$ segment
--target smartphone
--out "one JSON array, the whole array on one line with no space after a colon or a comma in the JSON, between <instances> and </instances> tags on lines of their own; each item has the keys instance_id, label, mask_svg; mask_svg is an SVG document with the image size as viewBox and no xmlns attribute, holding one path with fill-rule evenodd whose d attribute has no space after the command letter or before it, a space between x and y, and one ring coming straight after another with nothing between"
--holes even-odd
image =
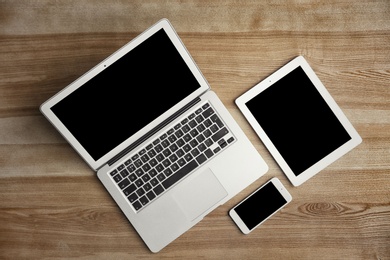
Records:
<instances>
[{"instance_id":1,"label":"smartphone","mask_svg":"<svg viewBox=\"0 0 390 260\"><path fill-rule=\"evenodd\" d=\"M278 211L292 200L292 196L283 185L278 178L274 177L235 206L229 211L229 215L243 233L248 234Z\"/></svg>"}]
</instances>

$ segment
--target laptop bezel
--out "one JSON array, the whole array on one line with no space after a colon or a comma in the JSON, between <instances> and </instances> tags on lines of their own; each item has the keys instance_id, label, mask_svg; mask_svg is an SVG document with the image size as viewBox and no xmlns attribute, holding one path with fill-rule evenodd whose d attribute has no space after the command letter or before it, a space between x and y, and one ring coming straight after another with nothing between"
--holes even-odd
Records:
<instances>
[{"instance_id":1,"label":"laptop bezel","mask_svg":"<svg viewBox=\"0 0 390 260\"><path fill-rule=\"evenodd\" d=\"M112 158L134 142L166 120L170 116L191 101L210 89L210 86L172 26L167 19L162 19L105 59L83 75L67 86L40 106L40 109L42 113L81 156L91 168L96 171L105 164ZM165 29L164 30L195 77L199 83L200 87L195 91L143 128L136 133L125 140L120 144L100 158L95 160L79 142L53 112L51 108L81 86L108 67L123 56L140 44L152 35L161 29ZM100 124L107 123L103 121L97 122L96 127Z\"/></svg>"}]
</instances>

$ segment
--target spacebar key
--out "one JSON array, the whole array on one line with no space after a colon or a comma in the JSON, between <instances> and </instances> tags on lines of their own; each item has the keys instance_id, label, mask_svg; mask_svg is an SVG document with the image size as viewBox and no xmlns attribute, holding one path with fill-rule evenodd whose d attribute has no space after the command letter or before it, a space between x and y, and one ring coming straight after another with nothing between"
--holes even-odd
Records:
<instances>
[{"instance_id":1,"label":"spacebar key","mask_svg":"<svg viewBox=\"0 0 390 260\"><path fill-rule=\"evenodd\" d=\"M170 187L193 170L198 166L197 162L194 160L191 161L191 162L186 165L174 174L172 175L161 184L164 186L165 190L166 189Z\"/></svg>"}]
</instances>

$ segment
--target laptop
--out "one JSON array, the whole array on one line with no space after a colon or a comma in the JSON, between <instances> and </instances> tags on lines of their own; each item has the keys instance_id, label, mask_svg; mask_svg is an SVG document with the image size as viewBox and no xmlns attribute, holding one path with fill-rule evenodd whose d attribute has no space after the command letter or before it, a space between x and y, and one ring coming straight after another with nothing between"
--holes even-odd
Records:
<instances>
[{"instance_id":1,"label":"laptop","mask_svg":"<svg viewBox=\"0 0 390 260\"><path fill-rule=\"evenodd\" d=\"M268 166L248 139L209 85L168 20L162 19L41 105L41 112L54 126L97 174L99 179L150 250L154 252L158 252L192 227L213 210L234 196L268 171Z\"/></svg>"}]
</instances>

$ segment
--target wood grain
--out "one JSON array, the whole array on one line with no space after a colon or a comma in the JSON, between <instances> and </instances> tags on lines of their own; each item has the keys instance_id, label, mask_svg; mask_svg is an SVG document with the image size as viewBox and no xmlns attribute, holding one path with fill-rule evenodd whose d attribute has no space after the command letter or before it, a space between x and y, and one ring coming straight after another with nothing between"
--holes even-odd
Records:
<instances>
[{"instance_id":1,"label":"wood grain","mask_svg":"<svg viewBox=\"0 0 390 260\"><path fill-rule=\"evenodd\" d=\"M383 1L323 1L305 0L283 1L159 1L155 0L117 1L6 1L0 2L0 259L41 259L54 258L113 259L166 258L189 259L390 259L390 1ZM170 20L210 84L270 167L269 172L229 201L215 210L202 221L158 254L150 253L98 180L95 174L38 111L40 104L73 81L152 24L164 17ZM299 187L293 187L234 104L234 99L293 58L303 54L348 118L363 138L362 144ZM293 202L249 235L242 235L227 214L229 209L267 180L274 176L279 177L293 195Z\"/></svg>"}]
</instances>

